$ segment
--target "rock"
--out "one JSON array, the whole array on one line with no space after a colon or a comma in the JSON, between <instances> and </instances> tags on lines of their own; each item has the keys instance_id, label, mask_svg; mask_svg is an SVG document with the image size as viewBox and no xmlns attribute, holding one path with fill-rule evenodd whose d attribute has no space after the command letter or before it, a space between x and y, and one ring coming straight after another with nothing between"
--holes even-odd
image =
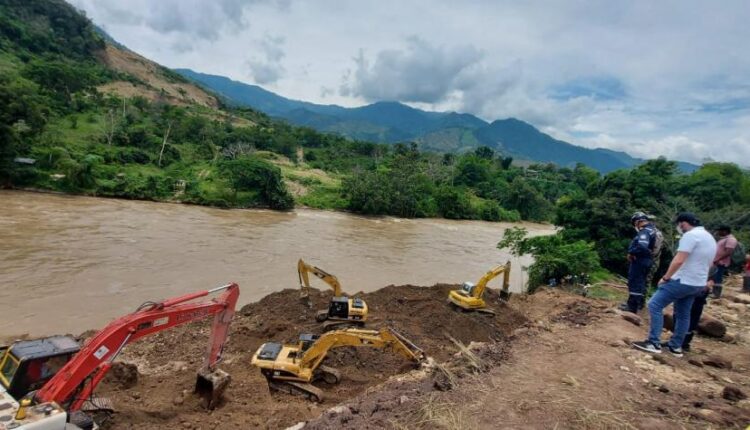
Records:
<instances>
[{"instance_id":1,"label":"rock","mask_svg":"<svg viewBox=\"0 0 750 430\"><path fill-rule=\"evenodd\" d=\"M725 333L725 335L720 339L722 342L731 343L737 343L737 339L736 339L735 335L729 333Z\"/></svg>"},{"instance_id":2,"label":"rock","mask_svg":"<svg viewBox=\"0 0 750 430\"><path fill-rule=\"evenodd\" d=\"M721 299L716 299L711 301L711 304L717 306L726 306L730 303L724 298L719 298Z\"/></svg>"},{"instance_id":3,"label":"rock","mask_svg":"<svg viewBox=\"0 0 750 430\"><path fill-rule=\"evenodd\" d=\"M669 361L664 355L654 354L650 356L653 360L658 362L662 364L671 366L672 365Z\"/></svg>"},{"instance_id":4,"label":"rock","mask_svg":"<svg viewBox=\"0 0 750 430\"><path fill-rule=\"evenodd\" d=\"M746 304L750 304L750 294L747 294L741 293L736 296L733 296L727 297L731 300L736 303Z\"/></svg>"},{"instance_id":5,"label":"rock","mask_svg":"<svg viewBox=\"0 0 750 430\"><path fill-rule=\"evenodd\" d=\"M723 420L720 414L710 409L701 409L696 412L690 414L694 415L697 418L704 420L711 423L718 424L722 424Z\"/></svg>"},{"instance_id":6,"label":"rock","mask_svg":"<svg viewBox=\"0 0 750 430\"><path fill-rule=\"evenodd\" d=\"M399 399L399 404L403 404L409 401L408 396L404 395L401 395Z\"/></svg>"},{"instance_id":7,"label":"rock","mask_svg":"<svg viewBox=\"0 0 750 430\"><path fill-rule=\"evenodd\" d=\"M688 359L688 363L695 366L700 367L704 367L702 363L699 361L693 358L689 358L691 359Z\"/></svg>"},{"instance_id":8,"label":"rock","mask_svg":"<svg viewBox=\"0 0 750 430\"><path fill-rule=\"evenodd\" d=\"M660 387L659 385L658 391L664 393L668 393L671 391L665 385L661 385Z\"/></svg>"},{"instance_id":9,"label":"rock","mask_svg":"<svg viewBox=\"0 0 750 430\"><path fill-rule=\"evenodd\" d=\"M341 405L330 408L327 412L331 414L342 414L350 411L350 410L347 406L343 405Z\"/></svg>"},{"instance_id":10,"label":"rock","mask_svg":"<svg viewBox=\"0 0 750 430\"><path fill-rule=\"evenodd\" d=\"M642 321L641 317L633 313L629 312L622 312L622 315L621 313L622 318L631 323L637 326L641 326L642 322Z\"/></svg>"},{"instance_id":11,"label":"rock","mask_svg":"<svg viewBox=\"0 0 750 430\"><path fill-rule=\"evenodd\" d=\"M698 331L702 334L714 337L719 338L723 337L726 333L726 328L725 324L718 320L714 318L704 314L701 319L698 325Z\"/></svg>"},{"instance_id":12,"label":"rock","mask_svg":"<svg viewBox=\"0 0 750 430\"><path fill-rule=\"evenodd\" d=\"M721 369L732 369L732 362L720 356L714 355L706 358L702 360L703 364Z\"/></svg>"},{"instance_id":13,"label":"rock","mask_svg":"<svg viewBox=\"0 0 750 430\"><path fill-rule=\"evenodd\" d=\"M177 395L173 400L173 404L177 406L182 405L184 402L184 397L180 394L181 395Z\"/></svg>"},{"instance_id":14,"label":"rock","mask_svg":"<svg viewBox=\"0 0 750 430\"><path fill-rule=\"evenodd\" d=\"M131 397L136 400L140 399L141 395L139 392L133 392L132 394L131 392Z\"/></svg>"},{"instance_id":15,"label":"rock","mask_svg":"<svg viewBox=\"0 0 750 430\"><path fill-rule=\"evenodd\" d=\"M728 308L736 311L740 313L742 313L747 310L747 305L742 303L729 303L727 306Z\"/></svg>"},{"instance_id":16,"label":"rock","mask_svg":"<svg viewBox=\"0 0 750 430\"><path fill-rule=\"evenodd\" d=\"M139 373L136 365L132 363L117 361L115 361L105 377L105 381L113 383L123 389L128 389L133 387L138 383Z\"/></svg>"},{"instance_id":17,"label":"rock","mask_svg":"<svg viewBox=\"0 0 750 430\"><path fill-rule=\"evenodd\" d=\"M630 372L630 369L628 367L624 366L619 366L619 369L626 372Z\"/></svg>"},{"instance_id":18,"label":"rock","mask_svg":"<svg viewBox=\"0 0 750 430\"><path fill-rule=\"evenodd\" d=\"M298 423L292 426L286 428L285 430L302 430L305 426L305 422L298 422Z\"/></svg>"},{"instance_id":19,"label":"rock","mask_svg":"<svg viewBox=\"0 0 750 430\"><path fill-rule=\"evenodd\" d=\"M740 320L739 319L738 315L734 314L724 313L723 315L722 313L722 318L726 321L733 322L737 322Z\"/></svg>"},{"instance_id":20,"label":"rock","mask_svg":"<svg viewBox=\"0 0 750 430\"><path fill-rule=\"evenodd\" d=\"M737 401L746 399L747 395L737 386L728 385L724 387L722 393L722 397L727 400L733 401Z\"/></svg>"}]
</instances>

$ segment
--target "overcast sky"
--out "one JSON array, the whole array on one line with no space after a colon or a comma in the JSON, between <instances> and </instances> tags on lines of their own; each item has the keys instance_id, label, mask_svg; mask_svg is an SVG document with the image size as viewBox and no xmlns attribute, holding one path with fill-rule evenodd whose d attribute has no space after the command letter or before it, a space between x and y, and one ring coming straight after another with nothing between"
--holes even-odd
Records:
<instances>
[{"instance_id":1,"label":"overcast sky","mask_svg":"<svg viewBox=\"0 0 750 430\"><path fill-rule=\"evenodd\" d=\"M452 110L474 114L486 120L514 117L526 120L549 134L582 146L618 149L640 157L664 156L696 163L706 158L750 164L750 2L745 0L699 1L457 1L383 0L372 1L286 0L70 0L117 40L137 52L169 67L183 67L259 85L287 97L320 103L356 106L380 100L395 100L430 110Z\"/></svg>"}]
</instances>

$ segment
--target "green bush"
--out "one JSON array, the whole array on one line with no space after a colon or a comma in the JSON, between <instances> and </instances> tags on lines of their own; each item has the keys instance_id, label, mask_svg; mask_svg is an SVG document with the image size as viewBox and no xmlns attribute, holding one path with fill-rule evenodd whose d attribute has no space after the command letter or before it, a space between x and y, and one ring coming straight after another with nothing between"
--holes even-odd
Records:
<instances>
[{"instance_id":1,"label":"green bush","mask_svg":"<svg viewBox=\"0 0 750 430\"><path fill-rule=\"evenodd\" d=\"M435 197L438 211L444 218L453 219L475 219L476 215L472 207L469 196L465 190L447 185L442 185L437 191ZM499 210L497 216L499 217Z\"/></svg>"},{"instance_id":2,"label":"green bush","mask_svg":"<svg viewBox=\"0 0 750 430\"><path fill-rule=\"evenodd\" d=\"M498 244L499 249L509 249L513 255L520 256L528 253L535 259L528 269L529 278L528 285L528 292L533 292L539 287L547 284L551 278L560 281L563 277L584 274L590 274L601 269L599 258L593 243L582 241L569 242L559 233L548 236L526 237L526 229L515 227L505 231L503 238Z\"/></svg>"}]
</instances>

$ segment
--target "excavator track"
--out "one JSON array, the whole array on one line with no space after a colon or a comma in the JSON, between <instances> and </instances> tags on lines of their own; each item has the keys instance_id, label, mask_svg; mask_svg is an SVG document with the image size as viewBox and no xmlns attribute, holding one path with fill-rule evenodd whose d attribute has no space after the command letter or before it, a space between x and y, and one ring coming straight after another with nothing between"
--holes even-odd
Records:
<instances>
[{"instance_id":1,"label":"excavator track","mask_svg":"<svg viewBox=\"0 0 750 430\"><path fill-rule=\"evenodd\" d=\"M283 392L294 395L298 395L315 402L322 402L324 398L323 391L310 384L306 383L287 381L268 379L268 385L270 390Z\"/></svg>"},{"instance_id":2,"label":"excavator track","mask_svg":"<svg viewBox=\"0 0 750 430\"><path fill-rule=\"evenodd\" d=\"M333 385L338 384L341 380L341 375L340 371L334 368L325 365L321 365L316 369L315 380L322 380L328 384Z\"/></svg>"},{"instance_id":3,"label":"excavator track","mask_svg":"<svg viewBox=\"0 0 750 430\"><path fill-rule=\"evenodd\" d=\"M364 327L365 323L361 321L345 320L326 320L322 326L324 332L335 330L341 330L349 328L360 328Z\"/></svg>"}]
</instances>

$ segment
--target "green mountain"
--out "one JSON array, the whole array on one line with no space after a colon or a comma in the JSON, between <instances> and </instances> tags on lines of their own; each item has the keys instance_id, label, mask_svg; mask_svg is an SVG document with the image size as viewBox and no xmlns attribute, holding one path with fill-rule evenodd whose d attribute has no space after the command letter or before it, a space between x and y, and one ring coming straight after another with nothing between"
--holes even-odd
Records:
<instances>
[{"instance_id":1,"label":"green mountain","mask_svg":"<svg viewBox=\"0 0 750 430\"><path fill-rule=\"evenodd\" d=\"M439 152L467 152L482 146L488 146L504 154L532 162L550 162L569 167L581 162L604 173L623 168L631 168L645 161L624 153L605 149L592 149L580 147L554 138L541 132L530 124L513 118L488 123L470 114L451 112L428 112L396 102L379 102L356 108L347 108L335 105L322 105L285 98L258 86L235 81L225 77L196 72L189 69L175 69L178 73L220 94L230 103L252 107L275 117L283 118L293 124L310 127L320 131L336 133L353 139L386 143L409 141L417 142L422 149ZM688 163L680 163L680 169L689 173L698 167Z\"/></svg>"}]
</instances>

